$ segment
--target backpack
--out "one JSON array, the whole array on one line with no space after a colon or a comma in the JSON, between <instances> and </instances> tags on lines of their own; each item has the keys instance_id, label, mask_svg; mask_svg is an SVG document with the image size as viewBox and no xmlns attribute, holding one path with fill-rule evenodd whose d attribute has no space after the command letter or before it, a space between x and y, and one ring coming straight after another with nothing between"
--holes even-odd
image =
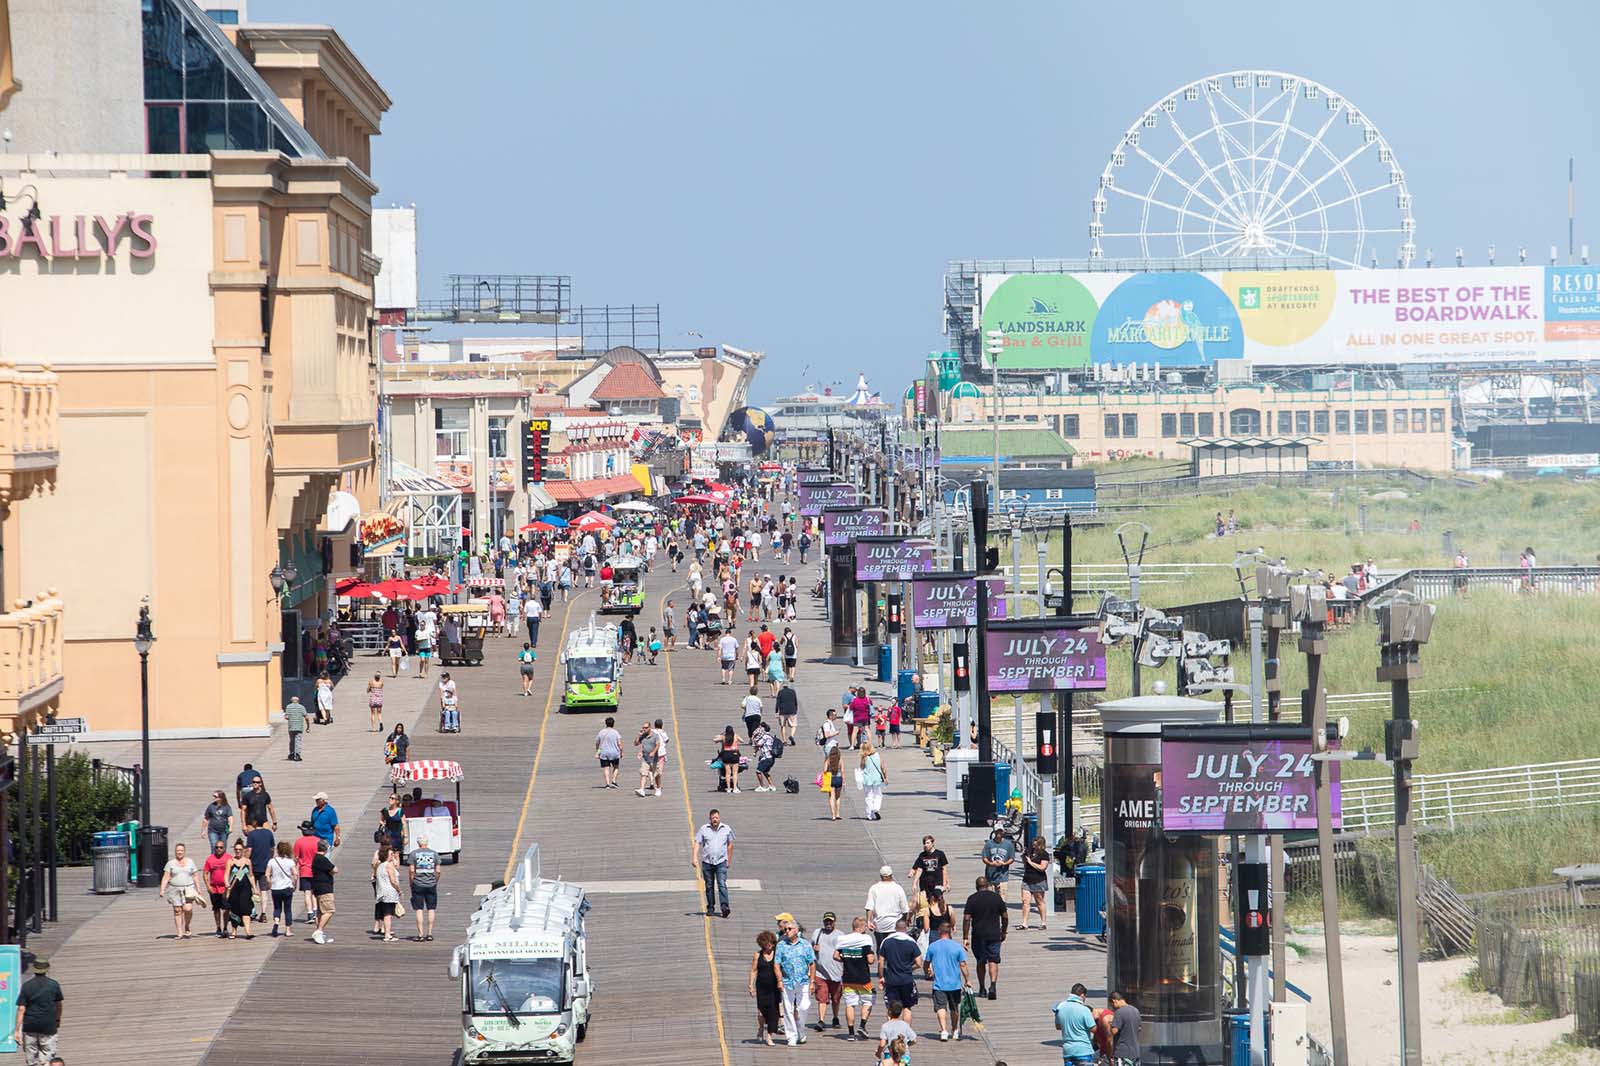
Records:
<instances>
[{"instance_id":1,"label":"backpack","mask_svg":"<svg viewBox=\"0 0 1600 1066\"><path fill-rule=\"evenodd\" d=\"M771 757L775 760L781 759L786 745L780 736L774 735L771 751L772 755Z\"/></svg>"},{"instance_id":2,"label":"backpack","mask_svg":"<svg viewBox=\"0 0 1600 1066\"><path fill-rule=\"evenodd\" d=\"M799 784L797 780L792 777L784 779L783 786L787 794L798 794L799 788Z\"/></svg>"}]
</instances>

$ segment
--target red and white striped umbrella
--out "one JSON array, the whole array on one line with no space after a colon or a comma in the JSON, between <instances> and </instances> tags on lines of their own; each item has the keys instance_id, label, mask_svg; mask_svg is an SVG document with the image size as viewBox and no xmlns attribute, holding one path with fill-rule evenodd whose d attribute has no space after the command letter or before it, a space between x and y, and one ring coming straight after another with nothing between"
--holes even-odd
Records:
<instances>
[{"instance_id":1,"label":"red and white striped umbrella","mask_svg":"<svg viewBox=\"0 0 1600 1066\"><path fill-rule=\"evenodd\" d=\"M410 781L442 780L460 781L464 775L459 763L443 760L417 760L392 764L390 772L390 781L394 784Z\"/></svg>"}]
</instances>

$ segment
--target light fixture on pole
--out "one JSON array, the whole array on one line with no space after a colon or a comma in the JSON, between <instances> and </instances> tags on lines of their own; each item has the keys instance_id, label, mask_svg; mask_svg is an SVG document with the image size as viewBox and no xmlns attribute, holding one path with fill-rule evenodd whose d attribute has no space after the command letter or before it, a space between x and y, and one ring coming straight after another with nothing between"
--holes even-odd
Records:
<instances>
[{"instance_id":1,"label":"light fixture on pole","mask_svg":"<svg viewBox=\"0 0 1600 1066\"><path fill-rule=\"evenodd\" d=\"M293 587L299 575L297 569L292 565L276 565L268 576L275 595L280 598Z\"/></svg>"},{"instance_id":2,"label":"light fixture on pole","mask_svg":"<svg viewBox=\"0 0 1600 1066\"><path fill-rule=\"evenodd\" d=\"M141 730L139 871L138 880L142 888L155 885L161 874L152 868L148 830L151 824L151 778L148 661L155 639L147 596L142 599L136 624L134 647L140 659Z\"/></svg>"},{"instance_id":3,"label":"light fixture on pole","mask_svg":"<svg viewBox=\"0 0 1600 1066\"><path fill-rule=\"evenodd\" d=\"M986 334L986 350L991 370L991 418L993 434L993 489L997 505L1000 491L1000 459L999 430L1001 414L1001 404L998 371L999 361L1005 350L1005 336L1002 330L989 330Z\"/></svg>"}]
</instances>

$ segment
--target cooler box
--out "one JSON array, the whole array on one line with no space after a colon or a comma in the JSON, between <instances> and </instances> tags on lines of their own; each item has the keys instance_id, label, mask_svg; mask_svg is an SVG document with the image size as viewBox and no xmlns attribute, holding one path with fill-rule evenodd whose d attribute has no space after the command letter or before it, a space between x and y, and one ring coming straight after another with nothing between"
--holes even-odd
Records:
<instances>
[{"instance_id":1,"label":"cooler box","mask_svg":"<svg viewBox=\"0 0 1600 1066\"><path fill-rule=\"evenodd\" d=\"M1078 933L1099 935L1105 933L1105 920L1102 912L1105 906L1106 888L1106 869L1104 865L1088 864L1078 866L1076 871L1075 926Z\"/></svg>"},{"instance_id":2,"label":"cooler box","mask_svg":"<svg viewBox=\"0 0 1600 1066\"><path fill-rule=\"evenodd\" d=\"M878 682L890 682L894 680L892 656L892 645L884 644L878 646L877 677Z\"/></svg>"}]
</instances>

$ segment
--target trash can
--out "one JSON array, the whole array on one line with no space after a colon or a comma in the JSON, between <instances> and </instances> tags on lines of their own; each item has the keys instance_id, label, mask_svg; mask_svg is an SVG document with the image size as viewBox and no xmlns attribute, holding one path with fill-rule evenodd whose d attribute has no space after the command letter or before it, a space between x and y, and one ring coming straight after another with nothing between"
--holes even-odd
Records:
<instances>
[{"instance_id":1,"label":"trash can","mask_svg":"<svg viewBox=\"0 0 1600 1066\"><path fill-rule=\"evenodd\" d=\"M91 843L91 855L93 871L93 893L98 894L119 894L124 892L129 881L129 849L127 833L123 831L105 831L92 834Z\"/></svg>"},{"instance_id":2,"label":"trash can","mask_svg":"<svg viewBox=\"0 0 1600 1066\"><path fill-rule=\"evenodd\" d=\"M878 647L877 674L877 681L882 682L890 682L894 680L892 653L892 645L883 644Z\"/></svg>"},{"instance_id":3,"label":"trash can","mask_svg":"<svg viewBox=\"0 0 1600 1066\"><path fill-rule=\"evenodd\" d=\"M967 764L969 768L965 781L964 794L964 807L967 827L986 827L996 812L994 763L974 761Z\"/></svg>"},{"instance_id":4,"label":"trash can","mask_svg":"<svg viewBox=\"0 0 1600 1066\"><path fill-rule=\"evenodd\" d=\"M967 779L969 766L977 757L977 749L970 747L955 747L945 752L946 786L946 801L954 802L962 798L961 791L962 782Z\"/></svg>"},{"instance_id":5,"label":"trash can","mask_svg":"<svg viewBox=\"0 0 1600 1066\"><path fill-rule=\"evenodd\" d=\"M919 719L929 718L937 715L941 704L940 693L936 691L922 691L917 693L915 715Z\"/></svg>"},{"instance_id":6,"label":"trash can","mask_svg":"<svg viewBox=\"0 0 1600 1066\"><path fill-rule=\"evenodd\" d=\"M1075 922L1076 931L1085 934L1105 934L1104 910L1106 886L1106 867L1100 864L1079 865L1076 871Z\"/></svg>"},{"instance_id":7,"label":"trash can","mask_svg":"<svg viewBox=\"0 0 1600 1066\"><path fill-rule=\"evenodd\" d=\"M1024 813L1023 822L1024 835L1023 840L1024 849L1030 848L1032 842L1039 834L1039 814L1035 812Z\"/></svg>"},{"instance_id":8,"label":"trash can","mask_svg":"<svg viewBox=\"0 0 1600 1066\"><path fill-rule=\"evenodd\" d=\"M138 875L139 867L139 853L140 823L136 819L116 824L113 829L126 833L129 851L128 884L134 883Z\"/></svg>"},{"instance_id":9,"label":"trash can","mask_svg":"<svg viewBox=\"0 0 1600 1066\"><path fill-rule=\"evenodd\" d=\"M903 704L917 692L919 673L913 670L900 670L897 676L897 700Z\"/></svg>"},{"instance_id":10,"label":"trash can","mask_svg":"<svg viewBox=\"0 0 1600 1066\"><path fill-rule=\"evenodd\" d=\"M1003 810L1011 794L1011 763L997 761L994 765L995 787L995 806L997 814Z\"/></svg>"},{"instance_id":11,"label":"trash can","mask_svg":"<svg viewBox=\"0 0 1600 1066\"><path fill-rule=\"evenodd\" d=\"M1251 1061L1250 1046L1250 1015L1244 1012L1226 1014L1224 1018L1225 1026L1225 1037L1227 1045L1225 1060L1230 1066L1250 1066ZM1263 1026L1270 1025L1270 1012L1265 1012Z\"/></svg>"},{"instance_id":12,"label":"trash can","mask_svg":"<svg viewBox=\"0 0 1600 1066\"><path fill-rule=\"evenodd\" d=\"M151 825L143 827L141 831L139 848L141 859L137 882L140 887L153 887L159 884L161 873L164 869L168 860L168 827Z\"/></svg>"}]
</instances>

